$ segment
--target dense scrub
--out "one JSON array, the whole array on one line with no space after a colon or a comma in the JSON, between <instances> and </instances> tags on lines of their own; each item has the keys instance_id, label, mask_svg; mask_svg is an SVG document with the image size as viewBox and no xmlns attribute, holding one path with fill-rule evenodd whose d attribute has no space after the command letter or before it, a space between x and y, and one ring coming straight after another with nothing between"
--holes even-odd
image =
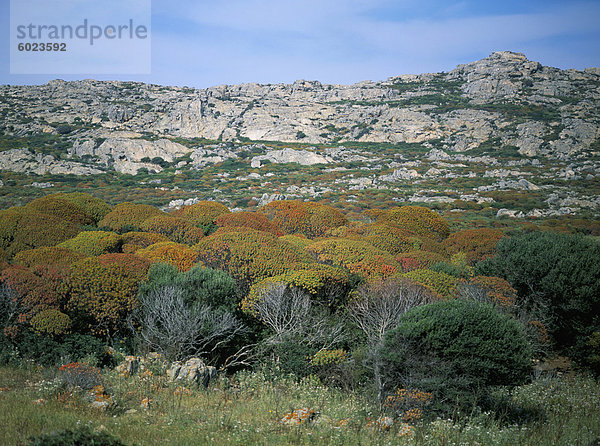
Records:
<instances>
[{"instance_id":1,"label":"dense scrub","mask_svg":"<svg viewBox=\"0 0 600 446\"><path fill-rule=\"evenodd\" d=\"M447 221L432 210L414 205L365 213L372 222L355 222L328 205L294 201L273 202L257 212L233 212L218 202L200 202L169 214L149 205L125 203L112 207L86 194L54 194L21 207L0 211L0 340L0 363L22 364L31 360L46 365L62 365L68 361L85 361L94 365L115 366L115 356L160 351L168 361L198 355L226 375L243 370L261 370L269 383L290 372L298 379L308 379L367 404L376 415L370 427L381 433L389 430L378 417L388 417L397 429L419 430L438 415L462 417L483 410L495 421L524 409L515 401L510 411L495 393L526 384L532 373L532 356L541 361L546 353L561 352L589 371L598 371L597 349L600 344L600 246L595 239L545 232L506 235L497 229L474 228L451 232Z\"/></svg>"}]
</instances>

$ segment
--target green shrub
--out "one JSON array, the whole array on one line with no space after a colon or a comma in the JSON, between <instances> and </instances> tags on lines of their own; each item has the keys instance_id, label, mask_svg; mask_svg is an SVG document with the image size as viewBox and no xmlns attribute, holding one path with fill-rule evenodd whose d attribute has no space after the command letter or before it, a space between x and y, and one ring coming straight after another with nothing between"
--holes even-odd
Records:
<instances>
[{"instance_id":1,"label":"green shrub","mask_svg":"<svg viewBox=\"0 0 600 446\"><path fill-rule=\"evenodd\" d=\"M235 311L239 304L236 292L236 284L233 278L224 271L198 266L192 268L186 272L180 272L174 265L163 263L158 263L151 266L148 272L148 281L141 283L139 287L139 295L145 295L162 287L172 285L182 290L184 301L189 305L198 303L207 304L214 308L222 308L231 311Z\"/></svg>"},{"instance_id":2,"label":"green shrub","mask_svg":"<svg viewBox=\"0 0 600 446\"><path fill-rule=\"evenodd\" d=\"M27 446L81 446L85 445L102 446L125 446L119 439L104 431L94 431L88 426L79 426L74 429L67 429L43 434L39 436L29 438Z\"/></svg>"},{"instance_id":3,"label":"green shrub","mask_svg":"<svg viewBox=\"0 0 600 446\"><path fill-rule=\"evenodd\" d=\"M532 354L521 325L509 316L498 312L492 305L473 301L453 300L437 302L414 308L402 316L399 327L386 336L382 355L386 364L383 369L389 386L388 391L392 392L397 388L417 388L434 394L434 409L447 413L457 406L464 409L473 404L494 385L517 385L526 381L531 367Z\"/></svg>"},{"instance_id":4,"label":"green shrub","mask_svg":"<svg viewBox=\"0 0 600 446\"><path fill-rule=\"evenodd\" d=\"M586 344L588 338L595 331L600 331L600 244L596 241L582 236L544 232L534 232L519 234L499 241L495 257L479 263L476 267L478 274L505 278L517 291L520 298L520 304L545 323L556 344L567 351L576 359L583 363L590 352Z\"/></svg>"}]
</instances>

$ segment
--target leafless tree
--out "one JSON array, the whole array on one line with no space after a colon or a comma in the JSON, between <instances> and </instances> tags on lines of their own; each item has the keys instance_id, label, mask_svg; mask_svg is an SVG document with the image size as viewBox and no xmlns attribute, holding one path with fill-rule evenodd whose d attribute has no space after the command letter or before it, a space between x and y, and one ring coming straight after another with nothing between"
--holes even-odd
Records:
<instances>
[{"instance_id":1,"label":"leafless tree","mask_svg":"<svg viewBox=\"0 0 600 446\"><path fill-rule=\"evenodd\" d=\"M360 287L357 291L357 296L349 303L349 312L356 325L365 333L369 346L369 353L374 376L378 402L381 404L383 399L384 380L382 372L382 361L381 352L386 334L398 327L402 315L413 307L433 302L434 298L430 292L423 287L405 280L392 278L373 283L368 283Z\"/></svg>"},{"instance_id":2,"label":"leafless tree","mask_svg":"<svg viewBox=\"0 0 600 446\"><path fill-rule=\"evenodd\" d=\"M266 339L265 343L273 345L282 343L296 338L306 345L316 347L320 349L328 349L341 342L345 339L345 331L342 322L333 322L326 312L321 310L312 304L310 296L298 288L289 286L284 283L277 283L266 287L262 290L259 299L254 308L257 312L260 320L273 331L273 335Z\"/></svg>"},{"instance_id":3,"label":"leafless tree","mask_svg":"<svg viewBox=\"0 0 600 446\"><path fill-rule=\"evenodd\" d=\"M181 359L193 355L205 355L215 351L245 329L242 323L229 312L219 312L207 305L187 306L184 300L182 290L174 286L164 286L145 295L140 298L140 305L133 317L129 319L129 326L141 342L150 349L160 352L169 359Z\"/></svg>"},{"instance_id":4,"label":"leafless tree","mask_svg":"<svg viewBox=\"0 0 600 446\"><path fill-rule=\"evenodd\" d=\"M0 324L3 328L9 326L17 321L19 315L27 310L22 298L16 291L5 284L0 284Z\"/></svg>"}]
</instances>

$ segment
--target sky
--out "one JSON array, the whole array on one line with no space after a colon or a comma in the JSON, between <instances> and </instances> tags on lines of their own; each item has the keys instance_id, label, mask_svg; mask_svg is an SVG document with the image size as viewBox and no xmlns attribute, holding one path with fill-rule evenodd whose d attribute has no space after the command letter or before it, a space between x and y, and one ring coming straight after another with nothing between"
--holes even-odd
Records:
<instances>
[{"instance_id":1,"label":"sky","mask_svg":"<svg viewBox=\"0 0 600 446\"><path fill-rule=\"evenodd\" d=\"M450 71L458 64L467 63L486 57L494 51L508 50L523 53L531 60L563 69L600 66L600 1L512 0L246 0L152 0L151 19L151 62L149 74L127 74L105 70L73 75L58 72L38 75L10 74L10 0L0 0L0 84L41 84L57 78L66 80L87 79L138 81L155 84L204 88L216 85L252 82L265 83L290 83L299 79L318 80L324 83L346 84L367 80L382 80L395 75ZM91 7L101 8L101 0L39 0L59 10L61 2L89 2ZM120 0L124 3L139 0Z\"/></svg>"}]
</instances>

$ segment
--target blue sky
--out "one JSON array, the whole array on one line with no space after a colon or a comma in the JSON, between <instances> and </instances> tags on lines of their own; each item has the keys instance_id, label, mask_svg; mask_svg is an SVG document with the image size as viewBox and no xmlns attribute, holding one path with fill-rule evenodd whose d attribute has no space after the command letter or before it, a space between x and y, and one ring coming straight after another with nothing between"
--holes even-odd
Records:
<instances>
[{"instance_id":1,"label":"blue sky","mask_svg":"<svg viewBox=\"0 0 600 446\"><path fill-rule=\"evenodd\" d=\"M378 80L401 74L448 71L457 65L482 58L497 50L511 50L525 53L529 59L564 69L600 66L600 1L538 0L524 1L381 0L152 0L152 58L151 75L136 75L87 73L83 75L9 75L9 53L10 43L9 0L1 0L0 84L40 84L56 78L68 80L91 78L102 79L133 80L158 84L200 87L248 82L273 83L307 79L331 83L350 83L362 80ZM93 4L101 5L102 1L94 0Z\"/></svg>"}]
</instances>

